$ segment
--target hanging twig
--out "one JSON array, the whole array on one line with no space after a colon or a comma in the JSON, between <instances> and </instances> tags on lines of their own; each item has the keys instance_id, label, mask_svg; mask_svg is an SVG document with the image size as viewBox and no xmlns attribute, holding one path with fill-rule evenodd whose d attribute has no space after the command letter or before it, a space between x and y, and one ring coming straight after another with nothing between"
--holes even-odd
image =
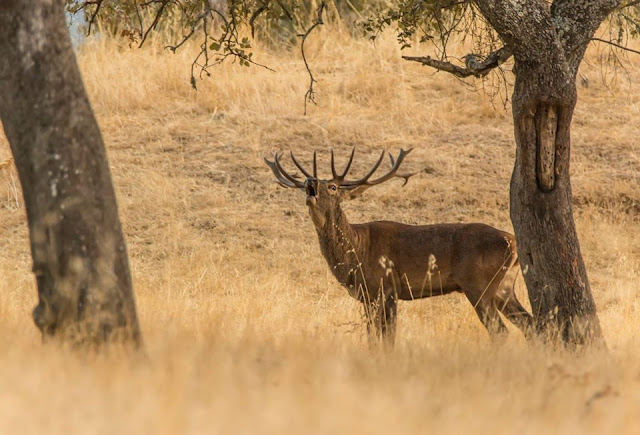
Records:
<instances>
[{"instance_id":1,"label":"hanging twig","mask_svg":"<svg viewBox=\"0 0 640 435\"><path fill-rule=\"evenodd\" d=\"M251 31L251 37L254 38L255 36L255 29L254 24L256 19L264 12L268 10L269 6L270 0L266 0L257 8L251 16L249 20L249 24Z\"/></svg>"},{"instance_id":2,"label":"hanging twig","mask_svg":"<svg viewBox=\"0 0 640 435\"><path fill-rule=\"evenodd\" d=\"M146 31L143 36L141 41L139 45L139 48L141 48L146 40L148 35L149 35L150 31L156 27L161 17L163 12L170 0L163 0L156 14L152 23ZM145 4L142 5L145 6Z\"/></svg>"},{"instance_id":3,"label":"hanging twig","mask_svg":"<svg viewBox=\"0 0 640 435\"><path fill-rule=\"evenodd\" d=\"M310 102L316 105L315 98L315 92L313 88L314 85L317 81L313 75L308 63L305 52L304 47L307 38L314 29L318 26L324 24L322 15L326 5L324 1L319 6L317 12L317 17L313 22L311 27L303 34L297 35L302 38L301 45L301 54L310 79L309 87L304 97L304 115L307 115L307 103Z\"/></svg>"},{"instance_id":4,"label":"hanging twig","mask_svg":"<svg viewBox=\"0 0 640 435\"><path fill-rule=\"evenodd\" d=\"M90 35L92 27L99 12L102 5L103 0L89 0L86 1L78 7L77 11L82 10L94 5L96 6L95 10L91 13L88 26L87 35Z\"/></svg>"},{"instance_id":5,"label":"hanging twig","mask_svg":"<svg viewBox=\"0 0 640 435\"><path fill-rule=\"evenodd\" d=\"M198 15L195 19L192 26L189 32L180 42L175 45L169 45L165 46L165 49L168 49L175 53L177 49L181 47L184 43L192 37L195 32L198 25L211 11L208 10Z\"/></svg>"}]
</instances>

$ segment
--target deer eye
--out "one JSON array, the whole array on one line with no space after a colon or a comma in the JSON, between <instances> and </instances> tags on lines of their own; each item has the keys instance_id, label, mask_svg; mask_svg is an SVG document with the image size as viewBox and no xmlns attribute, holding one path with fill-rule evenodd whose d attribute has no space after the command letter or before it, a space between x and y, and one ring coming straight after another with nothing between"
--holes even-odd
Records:
<instances>
[{"instance_id":1,"label":"deer eye","mask_svg":"<svg viewBox=\"0 0 640 435\"><path fill-rule=\"evenodd\" d=\"M329 188L334 191L335 191L337 190L337 186L335 185L330 185Z\"/></svg>"}]
</instances>

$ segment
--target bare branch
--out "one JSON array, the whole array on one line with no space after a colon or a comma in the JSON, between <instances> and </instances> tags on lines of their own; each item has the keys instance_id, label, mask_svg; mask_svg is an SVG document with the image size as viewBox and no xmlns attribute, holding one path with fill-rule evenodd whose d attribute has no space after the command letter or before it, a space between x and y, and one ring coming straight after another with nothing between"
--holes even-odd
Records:
<instances>
[{"instance_id":1,"label":"bare branch","mask_svg":"<svg viewBox=\"0 0 640 435\"><path fill-rule=\"evenodd\" d=\"M251 16L249 20L249 25L251 29L251 35L253 39L255 36L255 29L254 25L255 21L261 14L267 10L268 10L269 6L270 0L267 0L261 4L254 12Z\"/></svg>"},{"instance_id":2,"label":"bare branch","mask_svg":"<svg viewBox=\"0 0 640 435\"><path fill-rule=\"evenodd\" d=\"M464 57L465 63L465 67L455 65L450 62L432 58L429 56L403 56L403 59L418 62L436 69L450 73L460 78L465 78L471 76L481 78L485 76L492 70L498 67L512 56L512 51L508 46L504 46L499 49L489 54L483 61L479 61L477 55L473 54L469 54Z\"/></svg>"},{"instance_id":3,"label":"bare branch","mask_svg":"<svg viewBox=\"0 0 640 435\"><path fill-rule=\"evenodd\" d=\"M605 43L626 51L628 51L640 55L640 51L618 44L612 41L607 40L595 37L591 37L591 41L595 41ZM638 0L638 3L640 3L640 0Z\"/></svg>"},{"instance_id":4,"label":"bare branch","mask_svg":"<svg viewBox=\"0 0 640 435\"><path fill-rule=\"evenodd\" d=\"M91 30L93 25L102 5L103 0L98 0L94 2L92 2L96 4L96 8L92 15L91 16L88 27L87 34L89 35L91 34Z\"/></svg>"},{"instance_id":5,"label":"bare branch","mask_svg":"<svg viewBox=\"0 0 640 435\"><path fill-rule=\"evenodd\" d=\"M190 31L180 42L175 45L169 45L165 46L165 49L168 49L175 53L177 49L181 47L184 43L192 37L195 32L198 25L209 13L209 11L205 11L196 17Z\"/></svg>"},{"instance_id":6,"label":"bare branch","mask_svg":"<svg viewBox=\"0 0 640 435\"><path fill-rule=\"evenodd\" d=\"M139 28L138 33L140 38L142 38L144 31L144 24L142 16L139 8L137 2L135 4L135 10L137 19L139 24Z\"/></svg>"},{"instance_id":7,"label":"bare branch","mask_svg":"<svg viewBox=\"0 0 640 435\"><path fill-rule=\"evenodd\" d=\"M78 6L77 9L74 9L74 13L78 12L85 9L85 16L88 16L87 10L89 6L96 6L95 10L90 15L88 27L87 31L87 35L90 35L92 27L99 12L102 5L103 0L87 0Z\"/></svg>"},{"instance_id":8,"label":"bare branch","mask_svg":"<svg viewBox=\"0 0 640 435\"><path fill-rule=\"evenodd\" d=\"M633 0L626 3L620 5L617 9L617 10L621 10L626 8L635 6L640 4L640 0Z\"/></svg>"},{"instance_id":9,"label":"bare branch","mask_svg":"<svg viewBox=\"0 0 640 435\"><path fill-rule=\"evenodd\" d=\"M287 17L291 22L294 22L295 20L292 14L283 3L279 0L276 1L283 11Z\"/></svg>"},{"instance_id":10,"label":"bare branch","mask_svg":"<svg viewBox=\"0 0 640 435\"><path fill-rule=\"evenodd\" d=\"M318 26L324 24L322 15L324 10L327 4L323 1L318 7L316 20L314 20L312 25L304 34L298 35L302 38L301 45L301 52L304 63L307 70L310 78L310 82L308 90L305 94L304 105L304 115L308 114L307 113L307 103L310 102L316 104L314 97L315 96L315 92L313 88L314 83L318 81L314 77L307 60L304 49L304 45L307 38L314 29Z\"/></svg>"},{"instance_id":11,"label":"bare branch","mask_svg":"<svg viewBox=\"0 0 640 435\"><path fill-rule=\"evenodd\" d=\"M141 41L139 45L139 49L144 44L150 31L156 27L164 11L170 0L163 0L156 14L152 23L146 31L143 36ZM143 4L144 7L147 4Z\"/></svg>"}]
</instances>

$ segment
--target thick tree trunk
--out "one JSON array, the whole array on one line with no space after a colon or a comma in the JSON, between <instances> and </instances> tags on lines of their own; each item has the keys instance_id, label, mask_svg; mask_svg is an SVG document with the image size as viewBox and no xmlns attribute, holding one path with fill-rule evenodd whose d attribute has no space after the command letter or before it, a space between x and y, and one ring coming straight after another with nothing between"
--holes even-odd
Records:
<instances>
[{"instance_id":1,"label":"thick tree trunk","mask_svg":"<svg viewBox=\"0 0 640 435\"><path fill-rule=\"evenodd\" d=\"M552 337L558 335L568 344L603 342L595 306L581 254L572 212L572 196L569 172L570 150L570 127L576 100L575 76L588 44L599 25L618 4L620 0L555 0L550 4L542 0L478 0L478 7L514 55L516 80L512 104L517 152L511 184L511 216L517 239L519 257L539 332Z\"/></svg>"},{"instance_id":2,"label":"thick tree trunk","mask_svg":"<svg viewBox=\"0 0 640 435\"><path fill-rule=\"evenodd\" d=\"M601 340L601 333L595 306L581 254L572 211L572 197L569 173L570 143L570 128L573 111L576 103L575 80L564 81L564 87L551 98L546 80L552 72L542 66L533 69L525 65L517 65L516 86L513 98L514 127L517 149L515 166L511 182L511 217L518 242L518 253L538 330L543 336L551 338L558 334L563 341L574 344Z\"/></svg>"},{"instance_id":3,"label":"thick tree trunk","mask_svg":"<svg viewBox=\"0 0 640 435\"><path fill-rule=\"evenodd\" d=\"M37 282L39 301L33 313L35 322L45 337L56 336L76 342L100 343L108 340L121 339L138 343L140 336L133 295L126 248L118 216L117 206L103 141L85 91L72 48L64 16L63 1L5 0L0 5L0 116L13 153L23 191L29 228L34 272Z\"/></svg>"}]
</instances>

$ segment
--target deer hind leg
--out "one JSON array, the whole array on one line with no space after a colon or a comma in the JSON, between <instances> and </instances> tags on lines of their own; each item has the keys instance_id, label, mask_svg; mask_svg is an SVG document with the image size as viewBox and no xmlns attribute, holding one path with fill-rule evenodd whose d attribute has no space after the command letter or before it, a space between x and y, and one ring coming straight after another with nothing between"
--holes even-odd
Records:
<instances>
[{"instance_id":1,"label":"deer hind leg","mask_svg":"<svg viewBox=\"0 0 640 435\"><path fill-rule=\"evenodd\" d=\"M505 337L508 333L508 329L502 320L498 311L498 307L495 303L495 296L497 288L497 283L491 281L487 286L483 287L470 283L461 286L467 298L474 308L480 320L487 330L492 339L497 339Z\"/></svg>"},{"instance_id":2,"label":"deer hind leg","mask_svg":"<svg viewBox=\"0 0 640 435\"><path fill-rule=\"evenodd\" d=\"M518 300L512 288L506 288L498 291L496 295L496 303L498 308L508 319L522 331L526 338L530 338L533 333L533 318L521 304Z\"/></svg>"},{"instance_id":3,"label":"deer hind leg","mask_svg":"<svg viewBox=\"0 0 640 435\"><path fill-rule=\"evenodd\" d=\"M474 303L474 307L478 316L490 335L492 339L500 339L506 337L508 334L508 330L506 326L499 315L497 307L489 300L484 298Z\"/></svg>"}]
</instances>

